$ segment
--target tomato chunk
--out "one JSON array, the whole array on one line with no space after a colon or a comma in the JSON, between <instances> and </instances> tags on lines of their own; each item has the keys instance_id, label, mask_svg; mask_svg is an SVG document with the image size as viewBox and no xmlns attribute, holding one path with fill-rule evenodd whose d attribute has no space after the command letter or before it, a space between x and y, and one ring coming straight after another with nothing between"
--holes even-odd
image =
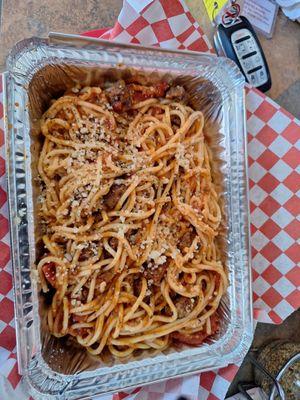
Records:
<instances>
[{"instance_id":1,"label":"tomato chunk","mask_svg":"<svg viewBox=\"0 0 300 400\"><path fill-rule=\"evenodd\" d=\"M54 262L48 262L50 263L46 263L42 268L44 275L46 279L53 287L55 286L56 278L56 267Z\"/></svg>"},{"instance_id":2,"label":"tomato chunk","mask_svg":"<svg viewBox=\"0 0 300 400\"><path fill-rule=\"evenodd\" d=\"M152 98L163 97L167 88L168 88L168 84L165 82L161 82L149 87L140 85L136 85L134 84L127 86L132 90L133 94L133 99L135 103L137 102L147 100L145 99Z\"/></svg>"}]
</instances>

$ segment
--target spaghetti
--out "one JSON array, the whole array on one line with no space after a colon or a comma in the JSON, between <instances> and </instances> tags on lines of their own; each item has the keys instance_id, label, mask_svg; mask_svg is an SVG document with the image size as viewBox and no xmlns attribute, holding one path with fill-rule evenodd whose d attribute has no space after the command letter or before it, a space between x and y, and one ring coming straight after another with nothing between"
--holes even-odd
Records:
<instances>
[{"instance_id":1,"label":"spaghetti","mask_svg":"<svg viewBox=\"0 0 300 400\"><path fill-rule=\"evenodd\" d=\"M197 345L218 330L217 308L227 286L227 276L216 241L219 234L222 215L211 172L211 156L203 131L205 121L201 111L196 111L186 104L186 94L182 87L170 87L164 82L149 86L119 81L105 88L95 87L75 88L54 102L42 117L41 130L44 140L38 164L41 183L40 216L44 227L43 242L46 250L37 264L42 290L46 293L51 285L54 292L47 316L50 332L58 337L70 334L92 354L98 355L108 350L113 356L126 357L138 349L166 349L173 341Z\"/></svg>"}]
</instances>

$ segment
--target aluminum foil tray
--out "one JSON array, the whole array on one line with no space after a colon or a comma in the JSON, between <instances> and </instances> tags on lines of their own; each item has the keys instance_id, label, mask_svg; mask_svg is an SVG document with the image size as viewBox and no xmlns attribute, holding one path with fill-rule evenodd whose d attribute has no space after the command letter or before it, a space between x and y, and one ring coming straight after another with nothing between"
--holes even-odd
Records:
<instances>
[{"instance_id":1,"label":"aluminum foil tray","mask_svg":"<svg viewBox=\"0 0 300 400\"><path fill-rule=\"evenodd\" d=\"M226 366L230 363L238 363L243 359L251 343L253 332L251 286L251 275L249 263L249 239L247 167L244 92L244 79L238 69L230 60L207 54L175 51L126 45L62 34L51 34L48 39L33 38L17 43L8 58L5 85L6 135L12 251L14 281L18 360L19 370L27 384L34 399L79 399L155 382L162 380ZM222 251L224 262L228 270L230 284L220 306L221 330L216 336L200 347L171 348L161 353L146 353L130 359L105 363L88 355L85 350L76 346L68 338L58 339L52 337L45 327L44 304L34 270L39 234L39 223L35 209L38 192L36 185L37 168L36 164L41 144L37 121L49 106L51 99L58 97L68 88L78 83L90 84L127 77L133 74L143 74L153 81L159 79L172 80L185 86L194 107L203 111L206 119L206 135L213 153L214 165L214 179L221 196L224 212Z\"/></svg>"}]
</instances>

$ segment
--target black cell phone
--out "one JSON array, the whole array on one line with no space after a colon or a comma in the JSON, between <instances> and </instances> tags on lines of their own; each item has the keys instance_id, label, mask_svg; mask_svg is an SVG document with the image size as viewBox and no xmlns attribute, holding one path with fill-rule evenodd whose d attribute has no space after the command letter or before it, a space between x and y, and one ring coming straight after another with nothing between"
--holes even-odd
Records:
<instances>
[{"instance_id":1,"label":"black cell phone","mask_svg":"<svg viewBox=\"0 0 300 400\"><path fill-rule=\"evenodd\" d=\"M253 86L264 92L270 89L272 84L269 68L262 48L255 32L250 22L243 16L238 17L234 23L229 26L225 26L222 24L218 25L216 33L214 37L214 43L217 54L221 56L225 56L231 59L239 66L247 81Z\"/></svg>"}]
</instances>

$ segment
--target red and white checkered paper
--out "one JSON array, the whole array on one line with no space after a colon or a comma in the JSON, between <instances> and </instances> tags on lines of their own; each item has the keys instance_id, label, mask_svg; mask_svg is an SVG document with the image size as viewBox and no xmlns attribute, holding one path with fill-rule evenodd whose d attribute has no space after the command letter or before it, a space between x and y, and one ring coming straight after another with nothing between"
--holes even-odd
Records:
<instances>
[{"instance_id":1,"label":"red and white checkered paper","mask_svg":"<svg viewBox=\"0 0 300 400\"><path fill-rule=\"evenodd\" d=\"M253 295L256 320L264 322L281 323L284 319L300 306L300 275L299 271L300 251L299 240L300 224L299 220L300 210L299 194L300 190L300 122L272 100L252 87L248 87L246 97L248 144L252 259ZM126 42L207 52L214 52L211 45L182 0L125 0L117 22L111 30L89 32L84 35ZM21 400L28 398L17 371L12 282L11 275L9 232L6 187L3 121L3 107L0 97L0 393L9 393L7 399L17 398ZM130 393L122 393L100 397L106 400L120 400L124 398L140 400L172 400L182 394L190 399L213 400L223 399L238 369L238 365L231 365L218 371L207 372L189 377L174 379L135 390ZM8 380L12 386L7 385Z\"/></svg>"}]
</instances>

